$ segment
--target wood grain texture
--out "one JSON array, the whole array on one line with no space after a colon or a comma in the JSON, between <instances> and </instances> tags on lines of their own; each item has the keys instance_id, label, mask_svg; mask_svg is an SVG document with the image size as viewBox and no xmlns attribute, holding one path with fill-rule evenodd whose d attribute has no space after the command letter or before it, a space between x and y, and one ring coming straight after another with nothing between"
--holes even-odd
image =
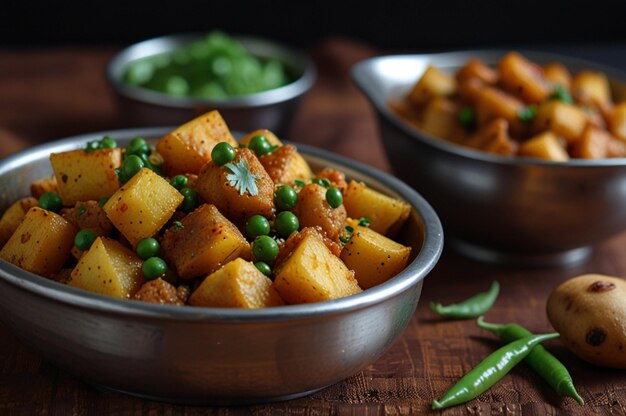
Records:
<instances>
[{"instance_id":1,"label":"wood grain texture","mask_svg":"<svg viewBox=\"0 0 626 416\"><path fill-rule=\"evenodd\" d=\"M496 278L502 285L501 295L485 319L496 322L517 322L536 332L552 330L545 314L545 303L551 290L567 278L590 271L626 277L626 234L621 234L600 245L589 262L578 267L562 269L517 269L485 265L462 258L446 248L442 259L426 280L418 310L403 335L379 360L352 377L308 397L287 402L244 407L194 407L149 401L98 389L48 364L17 340L6 327L0 325L0 415L397 415L422 414L467 415L549 415L626 414L626 372L592 367L577 359L556 340L548 341L545 346L567 365L587 405L581 408L571 399L561 399L529 369L521 365L490 390L466 405L439 412L430 412L430 403L499 345L494 336L476 327L473 321L443 321L428 310L429 301L452 303L485 288ZM104 65L114 50L60 50L0 51L0 158L36 143L76 134L124 127L117 114L113 100L104 80ZM342 39L332 39L321 43L311 51L319 70L319 81L305 99L289 130L288 139L323 147L383 169L389 169L380 140L374 115L367 102L350 81L348 70L355 61L374 55L376 51L364 45Z\"/></svg>"}]
</instances>

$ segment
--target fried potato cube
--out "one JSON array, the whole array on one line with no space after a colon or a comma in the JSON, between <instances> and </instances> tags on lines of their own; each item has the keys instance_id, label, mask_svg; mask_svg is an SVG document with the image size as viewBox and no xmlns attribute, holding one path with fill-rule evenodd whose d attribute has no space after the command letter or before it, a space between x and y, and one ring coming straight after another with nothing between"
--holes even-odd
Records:
<instances>
[{"instance_id":1,"label":"fried potato cube","mask_svg":"<svg viewBox=\"0 0 626 416\"><path fill-rule=\"evenodd\" d=\"M458 83L458 94L463 102L475 107L482 90L486 85L484 82L479 79L475 78L470 78Z\"/></svg>"},{"instance_id":2,"label":"fried potato cube","mask_svg":"<svg viewBox=\"0 0 626 416\"><path fill-rule=\"evenodd\" d=\"M572 80L571 87L572 96L577 101L600 109L607 110L612 105L612 101L609 81L604 73L595 71L585 70L576 74Z\"/></svg>"},{"instance_id":3,"label":"fried potato cube","mask_svg":"<svg viewBox=\"0 0 626 416\"><path fill-rule=\"evenodd\" d=\"M507 156L511 156L517 153L519 146L518 142L512 139L508 134L509 124L505 119L498 118L491 121L477 130L473 135L471 135L465 143L466 146L491 153Z\"/></svg>"},{"instance_id":4,"label":"fried potato cube","mask_svg":"<svg viewBox=\"0 0 626 416\"><path fill-rule=\"evenodd\" d=\"M176 287L161 278L156 279L145 282L133 296L132 299L149 303L174 305L181 306L185 306L185 299L181 298L180 293Z\"/></svg>"},{"instance_id":5,"label":"fried potato cube","mask_svg":"<svg viewBox=\"0 0 626 416\"><path fill-rule=\"evenodd\" d=\"M404 201L390 197L370 188L363 183L352 180L349 184L347 189L344 194L344 205L346 209L348 217L358 219L364 217L371 221L370 228L379 233L387 236L391 236L400 229L408 217L411 211L411 206Z\"/></svg>"},{"instance_id":6,"label":"fried potato cube","mask_svg":"<svg viewBox=\"0 0 626 416\"><path fill-rule=\"evenodd\" d=\"M218 166L211 162L206 164L199 173L195 188L199 194L207 202L213 204L228 218L236 222L242 222L254 214L262 215L268 218L272 218L274 205L273 199L274 189L274 183L252 150L246 148L238 149L237 154L230 164ZM245 175L249 178L253 177L258 192L253 195L246 185L235 179L242 179L241 175L235 175L230 165L235 165L246 172ZM237 177L234 179L229 179L232 175Z\"/></svg>"},{"instance_id":7,"label":"fried potato cube","mask_svg":"<svg viewBox=\"0 0 626 416\"><path fill-rule=\"evenodd\" d=\"M98 237L87 252L83 255L73 270L67 283L71 286L81 288L89 291L122 299L130 299L146 280L141 271L142 261L137 255L117 241L102 237Z\"/></svg>"},{"instance_id":8,"label":"fried potato cube","mask_svg":"<svg viewBox=\"0 0 626 416\"><path fill-rule=\"evenodd\" d=\"M591 125L587 125L579 141L575 143L571 150L572 157L588 159L596 159L610 157L626 157L626 142L623 141L613 136L606 130Z\"/></svg>"},{"instance_id":9,"label":"fried potato cube","mask_svg":"<svg viewBox=\"0 0 626 416\"><path fill-rule=\"evenodd\" d=\"M134 247L141 239L154 236L169 219L183 200L182 194L166 180L151 170L144 167L137 173L123 186L117 192L111 196L103 208L112 223Z\"/></svg>"},{"instance_id":10,"label":"fried potato cube","mask_svg":"<svg viewBox=\"0 0 626 416\"><path fill-rule=\"evenodd\" d=\"M613 135L622 140L626 142L626 102L622 102L614 107L610 113L608 119L609 130Z\"/></svg>"},{"instance_id":11,"label":"fried potato cube","mask_svg":"<svg viewBox=\"0 0 626 416\"><path fill-rule=\"evenodd\" d=\"M221 214L215 206L210 204L204 204L181 219L182 228L175 226L165 232L161 245L165 256L175 268L179 276L184 279L190 279L212 273L228 262L238 257L250 258L250 245L237 227Z\"/></svg>"},{"instance_id":12,"label":"fried potato cube","mask_svg":"<svg viewBox=\"0 0 626 416\"><path fill-rule=\"evenodd\" d=\"M39 199L44 193L49 192L58 192L58 185L55 177L55 176L42 178L32 183L30 188L31 194L34 198Z\"/></svg>"},{"instance_id":13,"label":"fried potato cube","mask_svg":"<svg viewBox=\"0 0 626 416\"><path fill-rule=\"evenodd\" d=\"M525 106L523 102L501 90L493 87L485 86L478 93L475 104L476 116L478 126L482 126L495 119L502 118L508 122L509 130L513 136L522 136L526 130L526 126L519 118L519 113Z\"/></svg>"},{"instance_id":14,"label":"fried potato cube","mask_svg":"<svg viewBox=\"0 0 626 416\"><path fill-rule=\"evenodd\" d=\"M529 139L520 145L519 152L520 156L524 156L537 158L554 161L567 161L569 158L567 151L557 136L552 131L547 131Z\"/></svg>"},{"instance_id":15,"label":"fried potato cube","mask_svg":"<svg viewBox=\"0 0 626 416\"><path fill-rule=\"evenodd\" d=\"M72 224L79 229L87 229L92 231L98 236L108 236L113 230L113 226L106 213L103 208L102 209L97 201L85 201L83 202L77 202L73 208L62 210L61 215Z\"/></svg>"},{"instance_id":16,"label":"fried potato cube","mask_svg":"<svg viewBox=\"0 0 626 416\"><path fill-rule=\"evenodd\" d=\"M27 197L19 200L12 204L2 215L0 219L0 247L6 243L13 234L20 224L29 210L33 207L38 206L38 200L31 197Z\"/></svg>"},{"instance_id":17,"label":"fried potato cube","mask_svg":"<svg viewBox=\"0 0 626 416\"><path fill-rule=\"evenodd\" d=\"M311 303L340 298L359 293L362 291L352 273L339 258L330 251L323 242L323 237L316 233L309 233L301 239L289 258L283 262L277 271L274 283L275 288L286 303L291 304Z\"/></svg>"},{"instance_id":18,"label":"fried potato cube","mask_svg":"<svg viewBox=\"0 0 626 416\"><path fill-rule=\"evenodd\" d=\"M57 182L58 192L64 206L72 206L79 201L93 200L97 201L104 197L113 194L120 186L115 169L121 165L121 148L99 149L88 153L81 149L59 153L50 154L50 160Z\"/></svg>"},{"instance_id":19,"label":"fried potato cube","mask_svg":"<svg viewBox=\"0 0 626 416\"><path fill-rule=\"evenodd\" d=\"M361 288L365 290L384 282L397 274L406 267L411 252L411 248L398 243L367 227L359 226L357 220L350 219L346 222L355 230L340 254L340 258L350 270L354 271L356 280Z\"/></svg>"},{"instance_id":20,"label":"fried potato cube","mask_svg":"<svg viewBox=\"0 0 626 416\"><path fill-rule=\"evenodd\" d=\"M456 82L455 78L445 74L435 67L430 65L429 65L421 77L410 92L408 98L412 103L419 106L427 102L437 96L452 96L456 91Z\"/></svg>"},{"instance_id":21,"label":"fried potato cube","mask_svg":"<svg viewBox=\"0 0 626 416\"><path fill-rule=\"evenodd\" d=\"M527 103L539 103L546 99L551 93L550 87L543 76L542 68L535 64L516 52L509 52L499 61L498 68L500 75L500 82L506 90Z\"/></svg>"},{"instance_id":22,"label":"fried potato cube","mask_svg":"<svg viewBox=\"0 0 626 416\"><path fill-rule=\"evenodd\" d=\"M422 117L420 128L427 133L439 138L457 143L461 143L465 135L465 130L458 120L459 106L449 99L442 97L436 97L425 106Z\"/></svg>"},{"instance_id":23,"label":"fried potato cube","mask_svg":"<svg viewBox=\"0 0 626 416\"><path fill-rule=\"evenodd\" d=\"M569 91L571 86L572 76L568 69L561 64L555 62L544 66L543 71L543 75L546 80L553 86L560 85L565 88Z\"/></svg>"},{"instance_id":24,"label":"fried potato cube","mask_svg":"<svg viewBox=\"0 0 626 416\"><path fill-rule=\"evenodd\" d=\"M251 262L238 258L236 258L205 278L197 289L191 295L189 302L192 306L219 307L241 308L250 309L284 305L284 302L274 287L271 280L260 272Z\"/></svg>"},{"instance_id":25,"label":"fried potato cube","mask_svg":"<svg viewBox=\"0 0 626 416\"><path fill-rule=\"evenodd\" d=\"M456 78L459 84L471 79L477 79L481 81L485 84L493 85L498 81L498 75L496 71L483 63L480 59L472 58L460 69L456 72Z\"/></svg>"},{"instance_id":26,"label":"fried potato cube","mask_svg":"<svg viewBox=\"0 0 626 416\"><path fill-rule=\"evenodd\" d=\"M213 110L194 119L180 126L159 140L156 146L156 150L163 157L165 172L170 176L188 173L197 174L205 163L211 160L211 151L218 142L227 142L236 148L237 144L225 122L217 110Z\"/></svg>"},{"instance_id":27,"label":"fried potato cube","mask_svg":"<svg viewBox=\"0 0 626 416\"><path fill-rule=\"evenodd\" d=\"M58 214L33 206L26 214L24 218L0 252L0 257L30 272L44 276L48 276L59 272L67 259L74 244L74 239L77 229Z\"/></svg>"},{"instance_id":28,"label":"fried potato cube","mask_svg":"<svg viewBox=\"0 0 626 416\"><path fill-rule=\"evenodd\" d=\"M314 176L313 172L308 164L293 145L283 145L270 154L264 155L259 158L261 163L272 180L276 185L281 184L286 184L290 185L296 180L308 181Z\"/></svg>"},{"instance_id":29,"label":"fried potato cube","mask_svg":"<svg viewBox=\"0 0 626 416\"><path fill-rule=\"evenodd\" d=\"M588 121L587 115L579 108L559 100L551 100L545 102L538 106L537 114L533 122L533 131L540 133L549 130L553 131L557 135L563 137L570 145L579 140Z\"/></svg>"},{"instance_id":30,"label":"fried potato cube","mask_svg":"<svg viewBox=\"0 0 626 416\"><path fill-rule=\"evenodd\" d=\"M293 211L298 218L301 227L320 227L325 234L331 239L337 239L343 229L347 216L346 209L343 205L333 208L329 205L326 199L327 188L314 183L308 183L300 191L298 195L298 199Z\"/></svg>"},{"instance_id":31,"label":"fried potato cube","mask_svg":"<svg viewBox=\"0 0 626 416\"><path fill-rule=\"evenodd\" d=\"M242 145L248 145L251 139L256 136L261 135L265 137L269 143L273 146L283 146L283 144L273 132L267 129L258 129L251 132L238 142Z\"/></svg>"}]
</instances>

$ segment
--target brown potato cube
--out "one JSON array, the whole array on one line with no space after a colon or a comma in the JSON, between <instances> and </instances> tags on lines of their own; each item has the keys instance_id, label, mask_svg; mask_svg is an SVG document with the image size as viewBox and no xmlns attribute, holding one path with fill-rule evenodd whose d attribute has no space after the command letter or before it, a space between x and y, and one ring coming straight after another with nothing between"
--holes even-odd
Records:
<instances>
[{"instance_id":1,"label":"brown potato cube","mask_svg":"<svg viewBox=\"0 0 626 416\"><path fill-rule=\"evenodd\" d=\"M508 122L502 118L498 118L491 121L479 129L466 141L465 145L469 147L485 151L491 153L507 156L511 156L516 154L520 145L509 136L508 130L509 126Z\"/></svg>"},{"instance_id":2,"label":"brown potato cube","mask_svg":"<svg viewBox=\"0 0 626 416\"><path fill-rule=\"evenodd\" d=\"M517 52L509 52L499 61L498 68L500 75L500 81L504 88L512 94L527 103L539 103L546 99L550 94L551 90L549 85L544 78L542 68L528 60Z\"/></svg>"},{"instance_id":3,"label":"brown potato cube","mask_svg":"<svg viewBox=\"0 0 626 416\"><path fill-rule=\"evenodd\" d=\"M609 109L612 105L612 100L609 82L605 74L600 72L586 70L578 73L574 76L571 85L571 90L573 98L579 102L594 107L605 110Z\"/></svg>"},{"instance_id":4,"label":"brown potato cube","mask_svg":"<svg viewBox=\"0 0 626 416\"><path fill-rule=\"evenodd\" d=\"M472 58L459 70L457 71L456 78L459 84L460 84L470 79L478 79L484 83L490 85L495 84L498 80L498 75L496 71L483 63L482 61L476 58Z\"/></svg>"},{"instance_id":5,"label":"brown potato cube","mask_svg":"<svg viewBox=\"0 0 626 416\"><path fill-rule=\"evenodd\" d=\"M32 183L30 188L31 194L34 198L39 199L44 193L49 192L58 192L58 187L57 182L55 176L51 177L48 177L40 179Z\"/></svg>"},{"instance_id":6,"label":"brown potato cube","mask_svg":"<svg viewBox=\"0 0 626 416\"><path fill-rule=\"evenodd\" d=\"M291 145L283 145L273 152L269 154L261 156L259 160L272 180L276 185L281 184L285 184L292 185L294 180L300 180L307 181L311 179L314 175L308 164L298 152L295 146Z\"/></svg>"},{"instance_id":7,"label":"brown potato cube","mask_svg":"<svg viewBox=\"0 0 626 416\"><path fill-rule=\"evenodd\" d=\"M301 227L310 227L319 226L330 239L336 239L342 231L347 217L346 208L342 205L336 208L332 208L326 200L326 188L314 183L309 183L302 188L298 195L298 200L293 212L298 217Z\"/></svg>"},{"instance_id":8,"label":"brown potato cube","mask_svg":"<svg viewBox=\"0 0 626 416\"><path fill-rule=\"evenodd\" d=\"M228 262L238 257L250 258L250 245L237 227L221 214L215 206L210 204L203 204L193 212L187 215L180 221L182 228L175 225L165 232L161 245L164 253L170 264L174 266L180 278L189 279L212 273Z\"/></svg>"},{"instance_id":9,"label":"brown potato cube","mask_svg":"<svg viewBox=\"0 0 626 416\"><path fill-rule=\"evenodd\" d=\"M214 110L200 116L180 126L159 140L156 146L157 151L164 157L164 169L169 176L188 173L197 174L205 163L211 160L211 151L218 142L226 142L237 148L237 144L225 122L218 111Z\"/></svg>"},{"instance_id":10,"label":"brown potato cube","mask_svg":"<svg viewBox=\"0 0 626 416\"><path fill-rule=\"evenodd\" d=\"M429 65L423 74L409 94L408 99L414 104L419 106L429 101L433 98L439 96L452 96L456 91L456 80L452 77L445 74L435 67Z\"/></svg>"},{"instance_id":11,"label":"brown potato cube","mask_svg":"<svg viewBox=\"0 0 626 416\"><path fill-rule=\"evenodd\" d=\"M626 157L626 143L614 137L607 131L588 124L583 133L580 140L575 143L571 150L572 156L577 158L592 159L596 159L610 157Z\"/></svg>"},{"instance_id":12,"label":"brown potato cube","mask_svg":"<svg viewBox=\"0 0 626 416\"><path fill-rule=\"evenodd\" d=\"M134 300L158 304L165 304L181 306L185 305L185 300L180 298L179 293L176 287L161 278L157 278L157 279L145 282L137 292L133 295L132 299Z\"/></svg>"},{"instance_id":13,"label":"brown potato cube","mask_svg":"<svg viewBox=\"0 0 626 416\"><path fill-rule=\"evenodd\" d=\"M0 257L15 265L33 273L46 276L59 272L67 259L74 244L74 239L77 229L58 214L33 206L26 214L22 221L0 252Z\"/></svg>"},{"instance_id":14,"label":"brown potato cube","mask_svg":"<svg viewBox=\"0 0 626 416\"><path fill-rule=\"evenodd\" d=\"M87 201L83 202L77 202L73 208L63 210L62 216L80 230L84 229L88 229L92 231L98 236L105 236L110 235L114 228L106 213L99 205L97 201Z\"/></svg>"},{"instance_id":15,"label":"brown potato cube","mask_svg":"<svg viewBox=\"0 0 626 416\"><path fill-rule=\"evenodd\" d=\"M478 93L476 104L476 117L478 126L482 126L495 119L502 118L508 122L510 134L515 137L523 136L528 127L519 119L519 111L526 107L523 102L507 93L496 88L485 86Z\"/></svg>"},{"instance_id":16,"label":"brown potato cube","mask_svg":"<svg viewBox=\"0 0 626 416\"><path fill-rule=\"evenodd\" d=\"M426 104L423 113L420 127L424 131L432 136L457 143L463 141L465 134L464 128L460 123L458 119L459 107L455 102L443 97L437 97Z\"/></svg>"},{"instance_id":17,"label":"brown potato cube","mask_svg":"<svg viewBox=\"0 0 626 416\"><path fill-rule=\"evenodd\" d=\"M33 207L38 206L38 200L31 197L27 197L19 200L14 203L5 211L0 219L0 248L8 241L20 224L29 210Z\"/></svg>"},{"instance_id":18,"label":"brown potato cube","mask_svg":"<svg viewBox=\"0 0 626 416\"><path fill-rule=\"evenodd\" d=\"M569 91L570 89L572 78L571 74L568 69L559 63L550 63L543 68L543 75L546 80L553 86L560 85Z\"/></svg>"},{"instance_id":19,"label":"brown potato cube","mask_svg":"<svg viewBox=\"0 0 626 416\"><path fill-rule=\"evenodd\" d=\"M613 135L622 140L626 142L626 102L622 102L614 107L612 111L610 112L608 120L609 130Z\"/></svg>"},{"instance_id":20,"label":"brown potato cube","mask_svg":"<svg viewBox=\"0 0 626 416\"><path fill-rule=\"evenodd\" d=\"M238 150L236 156L231 164L241 166L246 165L250 173L255 177L254 181L258 192L253 195L246 187L245 192L241 193L244 188L234 186L234 182L228 178L233 173L228 164L219 167L211 162L203 167L196 182L196 189L205 201L214 205L228 218L236 222L243 222L252 215L259 214L269 218L273 216L274 202L273 204L274 183L254 153L249 149L243 148Z\"/></svg>"},{"instance_id":21,"label":"brown potato cube","mask_svg":"<svg viewBox=\"0 0 626 416\"><path fill-rule=\"evenodd\" d=\"M537 158L554 161L567 161L569 158L567 151L557 136L552 131L547 131L526 141L520 145L519 152L520 156L524 156Z\"/></svg>"},{"instance_id":22,"label":"brown potato cube","mask_svg":"<svg viewBox=\"0 0 626 416\"><path fill-rule=\"evenodd\" d=\"M104 197L113 194L119 187L119 181L115 170L122 164L121 149L116 148L112 149L99 149L88 153L81 149L59 153L50 154L50 161L57 181L58 191L64 206L72 206L79 201L93 200L97 201Z\"/></svg>"},{"instance_id":23,"label":"brown potato cube","mask_svg":"<svg viewBox=\"0 0 626 416\"><path fill-rule=\"evenodd\" d=\"M538 106L538 111L533 123L533 129L537 134L549 130L553 131L557 135L562 137L570 144L579 140L587 124L588 119L585 113L579 108L573 105L568 104L558 100L551 100L545 102Z\"/></svg>"}]
</instances>

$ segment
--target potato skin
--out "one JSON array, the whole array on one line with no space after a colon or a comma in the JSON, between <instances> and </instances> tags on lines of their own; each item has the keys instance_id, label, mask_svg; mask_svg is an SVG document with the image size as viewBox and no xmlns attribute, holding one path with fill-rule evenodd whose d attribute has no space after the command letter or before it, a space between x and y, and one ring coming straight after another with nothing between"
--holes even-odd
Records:
<instances>
[{"instance_id":1,"label":"potato skin","mask_svg":"<svg viewBox=\"0 0 626 416\"><path fill-rule=\"evenodd\" d=\"M620 278L596 274L589 274L573 278L565 282L555 289L550 296L547 303L547 315L552 325L561 335L561 339L570 350L581 359L600 366L626 369L626 281Z\"/></svg>"}]
</instances>

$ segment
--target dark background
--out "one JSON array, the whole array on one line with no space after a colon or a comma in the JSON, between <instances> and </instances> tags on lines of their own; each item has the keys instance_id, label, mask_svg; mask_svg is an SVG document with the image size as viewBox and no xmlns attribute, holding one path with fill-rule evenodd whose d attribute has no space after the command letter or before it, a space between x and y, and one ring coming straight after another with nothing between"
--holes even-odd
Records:
<instances>
[{"instance_id":1,"label":"dark background","mask_svg":"<svg viewBox=\"0 0 626 416\"><path fill-rule=\"evenodd\" d=\"M626 41L626 0L567 1L494 1L467 0L399 1L279 1L173 0L166 2L141 0L120 2L114 1L23 1L1 0L0 5L0 47L13 48L86 45L117 46L172 32L207 31L218 28L231 33L260 35L279 40L297 47L309 47L331 36L342 36L363 41L384 50L422 51L455 49L467 47L530 46L545 44L613 43Z\"/></svg>"}]
</instances>

